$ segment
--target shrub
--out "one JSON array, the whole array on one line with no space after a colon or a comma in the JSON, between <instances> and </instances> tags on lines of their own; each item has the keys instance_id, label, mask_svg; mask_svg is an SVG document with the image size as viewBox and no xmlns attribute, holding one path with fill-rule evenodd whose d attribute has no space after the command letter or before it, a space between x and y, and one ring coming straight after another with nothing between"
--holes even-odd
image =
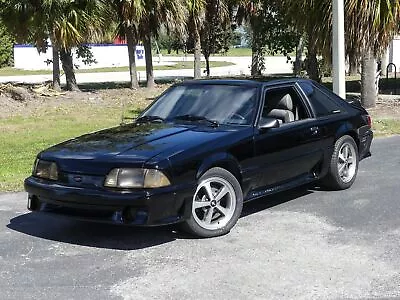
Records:
<instances>
[{"instance_id":1,"label":"shrub","mask_svg":"<svg viewBox=\"0 0 400 300\"><path fill-rule=\"evenodd\" d=\"M0 20L0 67L10 66L13 62L13 39L11 35L9 33L4 25L3 25Z\"/></svg>"}]
</instances>

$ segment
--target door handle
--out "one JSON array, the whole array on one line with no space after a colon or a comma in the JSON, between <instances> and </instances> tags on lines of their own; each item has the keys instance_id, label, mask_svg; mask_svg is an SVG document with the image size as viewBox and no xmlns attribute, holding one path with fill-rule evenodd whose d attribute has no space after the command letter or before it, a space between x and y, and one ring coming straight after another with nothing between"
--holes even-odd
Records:
<instances>
[{"instance_id":1,"label":"door handle","mask_svg":"<svg viewBox=\"0 0 400 300\"><path fill-rule=\"evenodd\" d=\"M310 128L311 135L315 135L319 133L319 127L318 126L314 126Z\"/></svg>"}]
</instances>

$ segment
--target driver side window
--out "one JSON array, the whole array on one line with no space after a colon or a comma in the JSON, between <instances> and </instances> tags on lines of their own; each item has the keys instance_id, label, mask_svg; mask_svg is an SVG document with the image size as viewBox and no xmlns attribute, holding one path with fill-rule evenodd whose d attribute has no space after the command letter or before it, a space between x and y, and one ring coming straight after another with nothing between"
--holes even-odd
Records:
<instances>
[{"instance_id":1,"label":"driver side window","mask_svg":"<svg viewBox=\"0 0 400 300\"><path fill-rule=\"evenodd\" d=\"M280 124L284 124L293 122L309 118L307 111L300 97L294 87L283 87L281 88L276 88L270 89L266 91L265 96L264 105L262 111L262 118L273 118L278 119Z\"/></svg>"}]
</instances>

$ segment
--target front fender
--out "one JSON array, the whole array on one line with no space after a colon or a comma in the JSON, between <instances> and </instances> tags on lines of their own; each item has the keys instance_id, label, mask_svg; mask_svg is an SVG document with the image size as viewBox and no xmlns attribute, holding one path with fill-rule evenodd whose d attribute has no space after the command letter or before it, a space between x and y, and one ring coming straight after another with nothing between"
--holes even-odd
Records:
<instances>
[{"instance_id":1,"label":"front fender","mask_svg":"<svg viewBox=\"0 0 400 300\"><path fill-rule=\"evenodd\" d=\"M240 183L241 181L241 174L242 174L239 162L234 156L228 153L222 152L214 153L203 160L198 169L196 175L196 181L208 170L213 167L220 167L225 169L233 174L237 178Z\"/></svg>"}]
</instances>

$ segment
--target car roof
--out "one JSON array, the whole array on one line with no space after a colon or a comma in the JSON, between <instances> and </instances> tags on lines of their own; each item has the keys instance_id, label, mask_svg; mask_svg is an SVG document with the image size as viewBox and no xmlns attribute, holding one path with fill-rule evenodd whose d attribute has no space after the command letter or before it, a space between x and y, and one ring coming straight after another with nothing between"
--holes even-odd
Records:
<instances>
[{"instance_id":1,"label":"car roof","mask_svg":"<svg viewBox=\"0 0 400 300\"><path fill-rule=\"evenodd\" d=\"M272 86L291 83L302 82L306 81L310 82L311 80L300 78L292 77L294 78L287 78L273 79L269 80L264 78L256 79L234 79L230 78L224 79L210 79L190 80L177 84L180 85L213 85L217 84L226 85L235 85L252 86L256 87L263 86Z\"/></svg>"}]
</instances>

